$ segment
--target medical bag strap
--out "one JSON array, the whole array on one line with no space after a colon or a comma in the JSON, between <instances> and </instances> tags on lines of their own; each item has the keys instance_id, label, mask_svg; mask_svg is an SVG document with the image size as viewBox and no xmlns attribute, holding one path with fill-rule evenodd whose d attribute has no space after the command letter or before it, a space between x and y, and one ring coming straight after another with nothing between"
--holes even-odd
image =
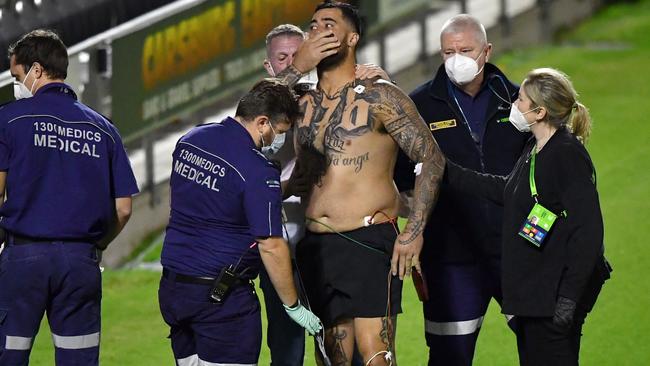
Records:
<instances>
[{"instance_id":1,"label":"medical bag strap","mask_svg":"<svg viewBox=\"0 0 650 366\"><path fill-rule=\"evenodd\" d=\"M597 191L597 176L595 167L590 158L589 161L589 162L591 166L592 170L592 180Z\"/></svg>"},{"instance_id":2,"label":"medical bag strap","mask_svg":"<svg viewBox=\"0 0 650 366\"><path fill-rule=\"evenodd\" d=\"M605 246L604 239L601 248L601 250L603 254L603 258L604 266L606 270L606 278L604 279L608 279L610 278L609 273L613 272L613 268L605 257L604 254L605 250ZM594 186L595 191L596 189L596 194L598 194L597 181L597 175L595 167L590 158L589 160L592 170L592 179Z\"/></svg>"}]
</instances>

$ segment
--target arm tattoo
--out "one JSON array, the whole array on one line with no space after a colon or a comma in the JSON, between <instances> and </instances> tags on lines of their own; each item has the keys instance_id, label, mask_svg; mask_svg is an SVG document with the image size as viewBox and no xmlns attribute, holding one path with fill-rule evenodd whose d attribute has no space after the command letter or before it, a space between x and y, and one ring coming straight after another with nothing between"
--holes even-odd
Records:
<instances>
[{"instance_id":1,"label":"arm tattoo","mask_svg":"<svg viewBox=\"0 0 650 366\"><path fill-rule=\"evenodd\" d=\"M298 70L292 65L290 65L284 70L275 76L281 82L287 85L292 88L296 85L302 76L302 73Z\"/></svg>"},{"instance_id":2,"label":"arm tattoo","mask_svg":"<svg viewBox=\"0 0 650 366\"><path fill-rule=\"evenodd\" d=\"M376 112L380 115L386 129L400 147L412 161L422 164L421 174L416 177L413 203L406 227L405 232L410 234L408 238L400 240L400 244L409 244L423 232L430 212L436 201L444 171L445 159L434 138L419 114L413 102L398 88L386 82L386 87L381 89L384 94L384 103L376 106Z\"/></svg>"}]
</instances>

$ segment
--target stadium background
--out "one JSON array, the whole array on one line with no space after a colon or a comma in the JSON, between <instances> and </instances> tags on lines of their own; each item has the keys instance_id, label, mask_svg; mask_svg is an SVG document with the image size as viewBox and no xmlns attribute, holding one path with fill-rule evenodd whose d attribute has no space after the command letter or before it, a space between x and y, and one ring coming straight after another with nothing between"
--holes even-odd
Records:
<instances>
[{"instance_id":1,"label":"stadium background","mask_svg":"<svg viewBox=\"0 0 650 366\"><path fill-rule=\"evenodd\" d=\"M156 298L161 232L168 214L167 182L172 144L189 126L228 114L241 92L262 76L263 36L276 24L288 22L305 25L317 0L181 0L177 1L61 0L0 0L0 47L4 48L24 32L39 26L57 29L70 47L71 63L68 80L80 93L82 100L112 118L124 136L143 193L136 198L134 219L105 255L103 325L101 360L104 365L165 365L173 362ZM392 0L356 1L366 16L370 33L359 53L360 61L381 64L407 93L430 76L438 65L438 30L447 17L463 11L477 16L488 28L488 37L495 47L495 63L517 82L533 67L552 66L569 73L594 119L593 137L588 146L598 172L598 184L605 221L607 255L616 268L586 326L581 357L584 365L645 365L650 361L648 338L650 331L650 285L645 278L650 251L644 243L650 220L648 177L650 169L650 129L646 123L650 76L646 69L650 56L650 1L548 0ZM475 365L515 365L517 361L515 340L506 327L495 303L491 305L478 345ZM406 287L405 313L400 318L398 330L398 361L403 365L425 365L426 356L420 307L410 285ZM31 365L53 365L51 341L46 326L37 337ZM11 100L11 79L7 72L0 75L0 99ZM313 364L313 348L309 346L305 364ZM268 352L263 348L260 365L268 364ZM0 64L6 70L6 57Z\"/></svg>"}]
</instances>

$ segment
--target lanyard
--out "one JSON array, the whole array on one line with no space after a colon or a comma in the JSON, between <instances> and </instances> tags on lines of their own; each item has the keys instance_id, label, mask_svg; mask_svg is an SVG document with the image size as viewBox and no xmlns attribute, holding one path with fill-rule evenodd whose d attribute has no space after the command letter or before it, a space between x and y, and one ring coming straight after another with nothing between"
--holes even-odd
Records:
<instances>
[{"instance_id":1,"label":"lanyard","mask_svg":"<svg viewBox=\"0 0 650 366\"><path fill-rule=\"evenodd\" d=\"M536 203L537 201L538 203L537 196L537 191L535 181L535 170L536 150L536 146L533 146L533 148L531 152L531 158L529 176L529 181L531 194Z\"/></svg>"},{"instance_id":2,"label":"lanyard","mask_svg":"<svg viewBox=\"0 0 650 366\"><path fill-rule=\"evenodd\" d=\"M530 188L531 194L536 203L539 203L537 197L538 195L536 187L535 178L534 171L535 173L536 150L536 146L534 144L531 154L530 162L529 181ZM596 187L596 173L592 163L592 181ZM566 218L568 213L564 210L558 215Z\"/></svg>"},{"instance_id":3,"label":"lanyard","mask_svg":"<svg viewBox=\"0 0 650 366\"><path fill-rule=\"evenodd\" d=\"M448 91L453 97L455 103L460 112L463 119L464 124L466 125L470 133L471 138L472 138L477 145L480 144L480 139L478 135L478 134L473 131L465 114L458 100L453 86L451 81L448 81L447 88L448 86Z\"/></svg>"}]
</instances>

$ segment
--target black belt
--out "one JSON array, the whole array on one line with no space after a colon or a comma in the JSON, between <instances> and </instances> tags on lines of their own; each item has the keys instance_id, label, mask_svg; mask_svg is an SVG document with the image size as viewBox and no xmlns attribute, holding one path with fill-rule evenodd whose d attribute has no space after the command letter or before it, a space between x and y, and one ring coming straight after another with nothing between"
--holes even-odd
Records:
<instances>
[{"instance_id":1,"label":"black belt","mask_svg":"<svg viewBox=\"0 0 650 366\"><path fill-rule=\"evenodd\" d=\"M216 278L208 277L202 277L190 276L168 270L167 268L163 268L163 277L169 280L174 282L187 283L195 285L205 285L210 286L214 285ZM248 284L253 285L251 280L241 278L231 287L235 287Z\"/></svg>"},{"instance_id":2,"label":"black belt","mask_svg":"<svg viewBox=\"0 0 650 366\"><path fill-rule=\"evenodd\" d=\"M20 245L38 243L66 242L79 243L87 243L91 244L94 242L91 240L74 239L46 238L41 238L25 236L13 234L8 234L6 242L12 245Z\"/></svg>"},{"instance_id":3,"label":"black belt","mask_svg":"<svg viewBox=\"0 0 650 366\"><path fill-rule=\"evenodd\" d=\"M162 275L164 278L174 282L184 283L188 284L213 285L216 278L206 277L199 277L186 275L177 273L167 269L163 267ZM252 281L245 279L240 279L232 286L234 287L249 283Z\"/></svg>"},{"instance_id":4,"label":"black belt","mask_svg":"<svg viewBox=\"0 0 650 366\"><path fill-rule=\"evenodd\" d=\"M163 268L162 276L167 279L174 282L186 283L190 284L213 285L216 278L204 277L198 277L181 274L171 271L165 268Z\"/></svg>"}]
</instances>

